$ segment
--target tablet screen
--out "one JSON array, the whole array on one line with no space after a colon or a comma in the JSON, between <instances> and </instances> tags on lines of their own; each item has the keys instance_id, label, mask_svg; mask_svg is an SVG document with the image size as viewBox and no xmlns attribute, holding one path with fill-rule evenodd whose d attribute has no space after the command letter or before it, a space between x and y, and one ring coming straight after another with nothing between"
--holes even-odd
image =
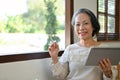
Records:
<instances>
[{"instance_id":1,"label":"tablet screen","mask_svg":"<svg viewBox=\"0 0 120 80\"><path fill-rule=\"evenodd\" d=\"M111 62L112 65L117 65L119 63L120 59L120 48L92 48L88 57L86 64L88 66L98 66L99 61L105 58L109 58Z\"/></svg>"}]
</instances>

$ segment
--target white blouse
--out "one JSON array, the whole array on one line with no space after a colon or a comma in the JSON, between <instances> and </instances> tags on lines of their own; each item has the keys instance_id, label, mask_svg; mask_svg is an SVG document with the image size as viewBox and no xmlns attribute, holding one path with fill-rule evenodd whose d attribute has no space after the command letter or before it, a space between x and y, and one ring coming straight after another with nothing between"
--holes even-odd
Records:
<instances>
[{"instance_id":1,"label":"white blouse","mask_svg":"<svg viewBox=\"0 0 120 80\"><path fill-rule=\"evenodd\" d=\"M98 66L85 66L86 61L90 51L92 47L88 48L81 46L79 46L76 42L75 44L69 45L65 50L63 54L60 58L58 63L54 64L51 65L53 74L57 79L62 80L111 80L111 79L106 77L106 76L102 74L102 72Z\"/></svg>"}]
</instances>

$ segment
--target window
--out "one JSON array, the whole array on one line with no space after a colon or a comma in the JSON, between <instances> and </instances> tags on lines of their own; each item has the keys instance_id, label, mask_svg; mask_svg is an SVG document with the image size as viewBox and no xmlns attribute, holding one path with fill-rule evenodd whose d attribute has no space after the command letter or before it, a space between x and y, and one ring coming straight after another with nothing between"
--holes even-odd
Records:
<instances>
[{"instance_id":1,"label":"window","mask_svg":"<svg viewBox=\"0 0 120 80\"><path fill-rule=\"evenodd\" d=\"M17 61L26 60L37 59L50 57L47 51L38 51L36 52L22 52L25 54L20 53L22 54L14 54L4 55L0 55L0 63L9 62ZM65 44L66 46L72 43L73 43L73 37L71 36L72 32L71 25L71 20L73 13L74 10L73 9L74 0L65 0ZM62 54L63 50L61 50L60 52L60 56ZM32 0L34 1L36 0Z\"/></svg>"},{"instance_id":2,"label":"window","mask_svg":"<svg viewBox=\"0 0 120 80\"><path fill-rule=\"evenodd\" d=\"M119 7L120 1L118 0L98 0L98 19L100 23L101 28L100 31L99 35L98 36L98 41L119 41L120 39L120 25L119 20L120 22L119 18L120 6Z\"/></svg>"},{"instance_id":3,"label":"window","mask_svg":"<svg viewBox=\"0 0 120 80\"><path fill-rule=\"evenodd\" d=\"M29 52L34 52L47 51L51 40L54 39L59 45L61 50L64 50L65 46L65 1L63 0L5 0L0 2L1 7L0 10L0 16L2 17L0 21L0 55L19 54ZM49 6L50 4L50 8ZM52 20L49 20L50 19Z\"/></svg>"}]
</instances>

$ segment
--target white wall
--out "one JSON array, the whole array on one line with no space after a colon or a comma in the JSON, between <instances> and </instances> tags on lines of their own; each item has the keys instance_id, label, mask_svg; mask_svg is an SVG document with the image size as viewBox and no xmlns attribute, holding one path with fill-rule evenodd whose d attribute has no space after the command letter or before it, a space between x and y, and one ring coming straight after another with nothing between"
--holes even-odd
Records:
<instances>
[{"instance_id":1,"label":"white wall","mask_svg":"<svg viewBox=\"0 0 120 80\"><path fill-rule=\"evenodd\" d=\"M97 0L74 0L74 11L78 10L76 9L85 8L90 9L96 16L97 12Z\"/></svg>"},{"instance_id":2,"label":"white wall","mask_svg":"<svg viewBox=\"0 0 120 80\"><path fill-rule=\"evenodd\" d=\"M0 80L55 80L52 75L52 73L50 69L50 66L49 66L51 59L49 58L45 58L47 59L40 59L32 60L24 61L16 62L6 63L0 64Z\"/></svg>"}]
</instances>

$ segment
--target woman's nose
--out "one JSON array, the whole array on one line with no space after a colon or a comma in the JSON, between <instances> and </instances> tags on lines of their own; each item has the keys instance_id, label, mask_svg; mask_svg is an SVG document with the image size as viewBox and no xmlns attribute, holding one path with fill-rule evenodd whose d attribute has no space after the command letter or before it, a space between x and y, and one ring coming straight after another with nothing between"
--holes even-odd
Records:
<instances>
[{"instance_id":1,"label":"woman's nose","mask_svg":"<svg viewBox=\"0 0 120 80\"><path fill-rule=\"evenodd\" d=\"M80 25L79 28L80 31L84 30L84 26L82 25Z\"/></svg>"}]
</instances>

